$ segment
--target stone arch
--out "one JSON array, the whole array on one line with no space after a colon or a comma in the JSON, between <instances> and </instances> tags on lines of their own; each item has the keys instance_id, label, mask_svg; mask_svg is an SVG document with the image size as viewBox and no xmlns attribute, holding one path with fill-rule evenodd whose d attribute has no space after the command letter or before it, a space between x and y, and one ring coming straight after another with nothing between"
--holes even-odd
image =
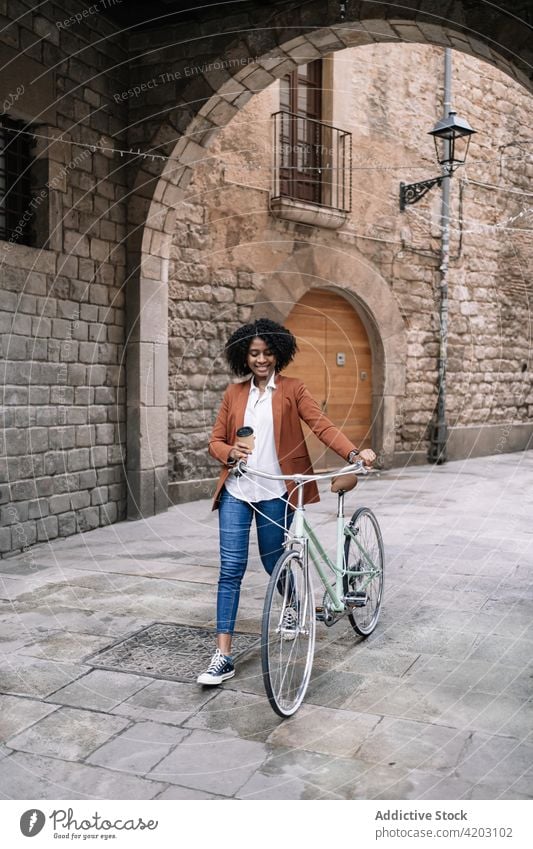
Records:
<instances>
[{"instance_id":1,"label":"stone arch","mask_svg":"<svg viewBox=\"0 0 533 849\"><path fill-rule=\"evenodd\" d=\"M372 5L353 3L345 23L338 23L338 7L316 0L295 6L290 23L280 9L261 22L261 11L255 10L255 27L243 31L238 41L225 34L221 25L220 47L226 57L223 61L209 54L199 55L198 44L182 45L183 57L194 56L198 71L191 81L182 79L180 72L166 108L161 104L158 113L166 117L155 124L151 115L135 122L136 139L156 157L143 159L133 179L128 212L128 250L129 272L127 291L128 335L127 375L129 516L133 518L158 512L167 507L167 423L166 376L168 372L167 329L168 298L167 293L169 252L176 214L191 176L194 163L205 158L214 133L229 122L251 97L300 64L345 48L383 42L415 42L452 47L493 64L531 90L531 67L521 55L527 49L528 29L522 24L502 9L483 10L482 18L472 4L456 1L454 14L445 19L436 14L385 3L381 5L378 19ZM149 50L150 59L139 61L136 70L146 78L150 71L150 61L159 71L165 62L175 78L175 55L165 54L165 45L173 40L165 31L161 50ZM490 34L499 31L498 43Z\"/></svg>"},{"instance_id":2,"label":"stone arch","mask_svg":"<svg viewBox=\"0 0 533 849\"><path fill-rule=\"evenodd\" d=\"M404 321L392 290L377 268L354 248L324 250L323 246L311 244L293 254L270 274L256 274L254 281L258 294L254 310L255 316L264 315L280 322L285 321L293 306L312 288L329 289L345 298L361 317L370 340L374 376L372 414L372 440L383 467L392 465L394 450L394 430L397 413L405 392L407 341ZM271 274L275 274L276 282L272 283Z\"/></svg>"}]
</instances>

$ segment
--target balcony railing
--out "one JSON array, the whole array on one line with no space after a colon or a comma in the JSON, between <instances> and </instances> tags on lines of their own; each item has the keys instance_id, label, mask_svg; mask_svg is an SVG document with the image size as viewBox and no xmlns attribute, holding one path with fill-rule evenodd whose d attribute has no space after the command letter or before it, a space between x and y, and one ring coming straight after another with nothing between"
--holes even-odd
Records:
<instances>
[{"instance_id":1,"label":"balcony railing","mask_svg":"<svg viewBox=\"0 0 533 849\"><path fill-rule=\"evenodd\" d=\"M351 133L313 119L303 117L295 113L281 111L273 114L274 136L273 183L271 202L272 210L283 217L295 217L281 214L280 210L291 206L285 201L293 201L295 206L303 208L314 206L337 214L340 223L325 226L340 226L351 209L352 176L351 159Z\"/></svg>"}]
</instances>

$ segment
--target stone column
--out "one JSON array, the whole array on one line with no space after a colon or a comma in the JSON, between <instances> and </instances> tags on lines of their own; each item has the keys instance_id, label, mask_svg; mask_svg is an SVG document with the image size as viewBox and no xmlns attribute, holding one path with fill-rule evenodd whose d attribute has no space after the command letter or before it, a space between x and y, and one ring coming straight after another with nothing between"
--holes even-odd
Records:
<instances>
[{"instance_id":1,"label":"stone column","mask_svg":"<svg viewBox=\"0 0 533 849\"><path fill-rule=\"evenodd\" d=\"M167 509L168 499L168 335L167 325L168 305L168 260L150 256L150 264L143 263L139 274L129 280L127 286L127 309L128 331L126 354L127 386L127 450L128 518L135 519L154 515Z\"/></svg>"}]
</instances>

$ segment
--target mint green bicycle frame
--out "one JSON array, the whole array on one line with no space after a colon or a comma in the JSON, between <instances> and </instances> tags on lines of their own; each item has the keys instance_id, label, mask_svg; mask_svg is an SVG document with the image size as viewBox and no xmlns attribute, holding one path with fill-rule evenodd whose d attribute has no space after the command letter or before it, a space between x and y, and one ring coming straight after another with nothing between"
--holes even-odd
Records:
<instances>
[{"instance_id":1,"label":"mint green bicycle frame","mask_svg":"<svg viewBox=\"0 0 533 849\"><path fill-rule=\"evenodd\" d=\"M303 497L303 480L300 484L296 477L298 489L298 502L295 512L292 528L287 534L285 545L288 551L292 545L300 546L311 559L330 598L332 612L341 613L345 611L343 580L343 576L366 576L366 579L359 588L363 591L379 571L369 555L360 543L349 524L345 524L344 509L344 493L338 493L336 560L334 564L319 541L313 529L304 516ZM345 569L344 558L344 537L351 537L369 568L352 570ZM322 564L326 564L335 576L335 582L332 586ZM312 476L316 479L321 476Z\"/></svg>"}]
</instances>

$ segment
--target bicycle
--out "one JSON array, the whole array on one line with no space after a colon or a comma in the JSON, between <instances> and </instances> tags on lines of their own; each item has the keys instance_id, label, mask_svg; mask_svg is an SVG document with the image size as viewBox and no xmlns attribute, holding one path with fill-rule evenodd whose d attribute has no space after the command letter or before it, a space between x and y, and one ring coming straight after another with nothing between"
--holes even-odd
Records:
<instances>
[{"instance_id":1,"label":"bicycle","mask_svg":"<svg viewBox=\"0 0 533 849\"><path fill-rule=\"evenodd\" d=\"M372 511L366 507L356 509L349 522L345 524L344 509L344 495L355 487L358 474L368 474L361 460L333 472L309 475L278 476L248 469L242 460L236 466L237 472L275 480L293 480L296 484L297 504L291 529L286 534L284 545L285 551L280 557L270 578L264 603L261 644L263 680L270 705L279 716L288 717L295 713L303 701L310 679L314 654L316 619L330 626L346 614L355 632L364 639L373 632L378 622L383 595L384 554L382 537L378 522ZM304 483L332 478L331 490L338 494L336 562L330 559L304 515L303 490ZM309 565L311 559L325 590L322 605L315 608ZM333 573L334 583L327 575L324 566Z\"/></svg>"}]
</instances>

